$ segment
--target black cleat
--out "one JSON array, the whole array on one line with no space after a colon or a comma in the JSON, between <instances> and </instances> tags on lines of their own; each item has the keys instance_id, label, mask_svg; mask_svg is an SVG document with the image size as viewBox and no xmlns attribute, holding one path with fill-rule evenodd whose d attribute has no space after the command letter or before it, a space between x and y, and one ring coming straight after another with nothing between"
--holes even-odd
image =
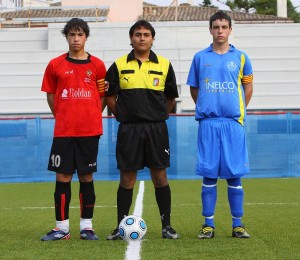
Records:
<instances>
[{"instance_id":1,"label":"black cleat","mask_svg":"<svg viewBox=\"0 0 300 260\"><path fill-rule=\"evenodd\" d=\"M115 240L122 239L119 232L119 228L117 228L111 232L111 235L107 236L107 240Z\"/></svg>"},{"instance_id":2,"label":"black cleat","mask_svg":"<svg viewBox=\"0 0 300 260\"><path fill-rule=\"evenodd\" d=\"M179 237L179 236L176 231L172 228L170 227L172 226L166 226L166 227L162 229L162 238L171 239L178 239Z\"/></svg>"}]
</instances>

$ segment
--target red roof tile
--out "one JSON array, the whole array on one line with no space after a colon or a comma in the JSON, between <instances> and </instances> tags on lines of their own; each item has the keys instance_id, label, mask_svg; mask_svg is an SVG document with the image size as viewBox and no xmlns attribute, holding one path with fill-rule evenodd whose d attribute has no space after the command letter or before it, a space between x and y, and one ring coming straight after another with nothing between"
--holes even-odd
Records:
<instances>
[{"instance_id":1,"label":"red roof tile","mask_svg":"<svg viewBox=\"0 0 300 260\"><path fill-rule=\"evenodd\" d=\"M182 5L177 7L177 21L208 21L213 14L219 10L218 8L201 7L195 6L186 5ZM294 22L291 19L269 15L252 14L248 13L233 11L223 11L228 13L235 22L236 23L260 23L258 22L265 23L267 22L272 23L277 22L290 23ZM151 22L158 21L176 21L176 7L172 6L171 7L151 6L144 6L143 10L143 14L142 18Z\"/></svg>"},{"instance_id":2,"label":"red roof tile","mask_svg":"<svg viewBox=\"0 0 300 260\"><path fill-rule=\"evenodd\" d=\"M0 15L2 26L10 23L17 26L18 23L28 23L29 19L32 27L35 24L39 26L47 26L48 23L66 21L73 17L79 17L84 19L87 21L106 21L109 10L108 8L93 8L95 7L87 8L81 7L70 9L63 7L52 7L50 8L38 8L26 9L10 12L1 12ZM152 5L145 2L144 1L143 14L140 18L147 20L151 22L158 21L176 21L176 11L177 13L177 21L208 21L211 16L220 9L206 7L192 6L188 4L178 6L177 8L173 6L165 7ZM226 11L236 23L292 23L293 21L288 18L284 18L271 15L252 14L234 11Z\"/></svg>"}]
</instances>

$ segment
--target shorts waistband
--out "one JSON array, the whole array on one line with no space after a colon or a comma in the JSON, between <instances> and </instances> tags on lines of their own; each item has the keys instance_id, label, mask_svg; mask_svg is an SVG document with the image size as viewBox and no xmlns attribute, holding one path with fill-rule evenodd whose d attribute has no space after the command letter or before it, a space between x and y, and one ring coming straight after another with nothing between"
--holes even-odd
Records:
<instances>
[{"instance_id":1,"label":"shorts waistband","mask_svg":"<svg viewBox=\"0 0 300 260\"><path fill-rule=\"evenodd\" d=\"M144 121L130 122L121 122L119 123L125 125L130 124L151 124L162 123L166 121L164 120L160 121Z\"/></svg>"},{"instance_id":2,"label":"shorts waistband","mask_svg":"<svg viewBox=\"0 0 300 260\"><path fill-rule=\"evenodd\" d=\"M203 118L200 120L198 121L208 121L223 122L237 122L238 124L238 121L232 118L215 117L208 118L207 116L207 118Z\"/></svg>"}]
</instances>

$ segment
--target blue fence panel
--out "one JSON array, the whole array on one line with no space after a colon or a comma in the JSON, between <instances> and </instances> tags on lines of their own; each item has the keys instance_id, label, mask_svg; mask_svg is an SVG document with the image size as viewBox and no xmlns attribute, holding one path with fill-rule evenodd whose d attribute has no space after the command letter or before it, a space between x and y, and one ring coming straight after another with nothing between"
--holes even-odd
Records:
<instances>
[{"instance_id":1,"label":"blue fence panel","mask_svg":"<svg viewBox=\"0 0 300 260\"><path fill-rule=\"evenodd\" d=\"M251 172L246 176L251 178L270 177L300 177L300 114L287 113L272 115L248 115L247 119L246 130ZM52 140L54 123L54 119L41 118L37 117L25 119L6 119L0 120L0 182L34 182L55 181L55 174L47 170L48 161ZM171 166L168 170L169 179L199 179L195 172L197 153L197 133L198 123L194 120L194 116L178 116L171 116L167 122L170 136ZM116 165L115 152L118 124L114 118L103 118L104 134L100 139L98 159L98 171L95 175L95 180L119 180L119 173ZM147 168L138 173L138 179L151 179Z\"/></svg>"},{"instance_id":2,"label":"blue fence panel","mask_svg":"<svg viewBox=\"0 0 300 260\"><path fill-rule=\"evenodd\" d=\"M247 117L247 124L246 128L251 174L248 176L259 177L300 177L300 172L299 166L300 160L300 152L299 148L300 142L299 124L300 118L300 114L296 114L286 113L288 114L264 115L251 115Z\"/></svg>"}]
</instances>

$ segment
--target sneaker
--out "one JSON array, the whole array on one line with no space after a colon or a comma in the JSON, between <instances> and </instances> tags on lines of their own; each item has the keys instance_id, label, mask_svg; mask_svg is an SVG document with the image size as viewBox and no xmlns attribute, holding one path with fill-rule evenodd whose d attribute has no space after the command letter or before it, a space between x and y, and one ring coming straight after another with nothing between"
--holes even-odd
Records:
<instances>
[{"instance_id":1,"label":"sneaker","mask_svg":"<svg viewBox=\"0 0 300 260\"><path fill-rule=\"evenodd\" d=\"M99 240L98 236L95 233L93 229L85 229L81 231L80 234L80 239L87 240Z\"/></svg>"},{"instance_id":2,"label":"sneaker","mask_svg":"<svg viewBox=\"0 0 300 260\"><path fill-rule=\"evenodd\" d=\"M214 228L206 225L205 223L203 226L202 224L202 228L199 232L198 238L201 239L210 239L214 237Z\"/></svg>"},{"instance_id":3,"label":"sneaker","mask_svg":"<svg viewBox=\"0 0 300 260\"><path fill-rule=\"evenodd\" d=\"M111 232L111 235L107 236L107 240L114 240L123 239L120 237L119 228L117 228Z\"/></svg>"},{"instance_id":4,"label":"sneaker","mask_svg":"<svg viewBox=\"0 0 300 260\"><path fill-rule=\"evenodd\" d=\"M232 237L241 238L250 238L250 236L246 231L243 225L242 226L234 227L232 231Z\"/></svg>"},{"instance_id":5,"label":"sneaker","mask_svg":"<svg viewBox=\"0 0 300 260\"><path fill-rule=\"evenodd\" d=\"M179 237L179 236L176 231L172 228L170 227L172 226L166 226L166 227L162 229L162 238L171 239L178 239Z\"/></svg>"},{"instance_id":6,"label":"sneaker","mask_svg":"<svg viewBox=\"0 0 300 260\"><path fill-rule=\"evenodd\" d=\"M70 238L70 232L64 232L58 228L54 228L43 237L42 236L41 241L47 241L64 240L69 240Z\"/></svg>"}]
</instances>

